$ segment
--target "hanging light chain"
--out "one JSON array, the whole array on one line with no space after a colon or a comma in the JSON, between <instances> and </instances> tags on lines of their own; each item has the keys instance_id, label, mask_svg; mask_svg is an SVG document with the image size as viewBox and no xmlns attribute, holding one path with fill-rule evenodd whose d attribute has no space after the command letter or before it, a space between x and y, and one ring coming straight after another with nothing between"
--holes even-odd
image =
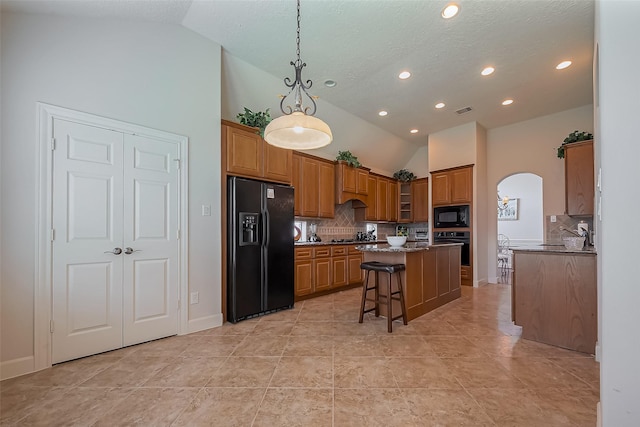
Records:
<instances>
[{"instance_id":1,"label":"hanging light chain","mask_svg":"<svg viewBox=\"0 0 640 427\"><path fill-rule=\"evenodd\" d=\"M296 41L296 45L297 63L301 63L300 54L300 0L297 0L297 30Z\"/></svg>"},{"instance_id":2,"label":"hanging light chain","mask_svg":"<svg viewBox=\"0 0 640 427\"><path fill-rule=\"evenodd\" d=\"M300 0L297 0L297 20L296 43L296 49L297 61L290 61L290 65L294 66L296 79L292 80L287 76L284 80L285 85L291 89L288 94L282 97L280 103L280 108L283 113L287 115L296 112L302 112L308 115L314 115L317 109L317 106L313 96L306 91L312 87L312 81L308 80L303 83L301 75L302 73L302 68L306 66L306 63L303 63L300 57L300 24L301 20L300 13ZM285 101L293 91L294 109L289 106L284 106ZM302 103L303 93L311 102L312 106L303 108Z\"/></svg>"}]
</instances>

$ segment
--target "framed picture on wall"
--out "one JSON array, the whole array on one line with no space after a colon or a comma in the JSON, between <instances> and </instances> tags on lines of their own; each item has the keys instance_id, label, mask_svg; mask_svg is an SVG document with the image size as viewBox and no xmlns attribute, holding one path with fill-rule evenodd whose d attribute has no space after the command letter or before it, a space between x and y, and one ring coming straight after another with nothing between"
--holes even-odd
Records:
<instances>
[{"instance_id":1,"label":"framed picture on wall","mask_svg":"<svg viewBox=\"0 0 640 427\"><path fill-rule=\"evenodd\" d=\"M498 201L497 213L498 215L498 220L518 220L518 198L509 199L505 206L501 201Z\"/></svg>"}]
</instances>

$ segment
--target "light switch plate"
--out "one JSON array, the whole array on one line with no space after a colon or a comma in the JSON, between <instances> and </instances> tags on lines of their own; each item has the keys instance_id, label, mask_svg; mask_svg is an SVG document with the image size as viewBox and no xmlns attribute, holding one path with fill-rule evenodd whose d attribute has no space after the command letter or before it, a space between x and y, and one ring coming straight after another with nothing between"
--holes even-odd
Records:
<instances>
[{"instance_id":1,"label":"light switch plate","mask_svg":"<svg viewBox=\"0 0 640 427\"><path fill-rule=\"evenodd\" d=\"M556 215L551 215L550 218L550 222L553 223L557 222L557 218Z\"/></svg>"},{"instance_id":2,"label":"light switch plate","mask_svg":"<svg viewBox=\"0 0 640 427\"><path fill-rule=\"evenodd\" d=\"M198 304L199 302L199 292L192 292L190 295L190 304Z\"/></svg>"},{"instance_id":3,"label":"light switch plate","mask_svg":"<svg viewBox=\"0 0 640 427\"><path fill-rule=\"evenodd\" d=\"M202 216L210 216L211 214L211 205L202 205Z\"/></svg>"}]
</instances>

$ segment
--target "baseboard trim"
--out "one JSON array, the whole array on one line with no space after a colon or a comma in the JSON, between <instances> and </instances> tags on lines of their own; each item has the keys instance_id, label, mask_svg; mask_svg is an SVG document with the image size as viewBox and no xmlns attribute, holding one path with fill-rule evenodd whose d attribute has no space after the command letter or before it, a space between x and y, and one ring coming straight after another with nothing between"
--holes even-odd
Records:
<instances>
[{"instance_id":1,"label":"baseboard trim","mask_svg":"<svg viewBox=\"0 0 640 427\"><path fill-rule=\"evenodd\" d=\"M0 364L0 380L8 379L31 373L35 371L35 356L29 356L2 362Z\"/></svg>"},{"instance_id":2,"label":"baseboard trim","mask_svg":"<svg viewBox=\"0 0 640 427\"><path fill-rule=\"evenodd\" d=\"M189 320L188 323L187 334L197 332L208 329L221 326L223 323L223 318L222 313Z\"/></svg>"},{"instance_id":3,"label":"baseboard trim","mask_svg":"<svg viewBox=\"0 0 640 427\"><path fill-rule=\"evenodd\" d=\"M487 285L489 283L487 279L483 279L479 280L475 280L473 284L473 287L478 287Z\"/></svg>"}]
</instances>

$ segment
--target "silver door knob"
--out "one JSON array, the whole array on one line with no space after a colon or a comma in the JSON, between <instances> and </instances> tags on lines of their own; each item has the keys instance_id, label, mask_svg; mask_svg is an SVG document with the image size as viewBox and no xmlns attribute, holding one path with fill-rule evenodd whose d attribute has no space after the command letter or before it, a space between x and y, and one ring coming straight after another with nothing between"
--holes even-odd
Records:
<instances>
[{"instance_id":1,"label":"silver door knob","mask_svg":"<svg viewBox=\"0 0 640 427\"><path fill-rule=\"evenodd\" d=\"M121 248L116 247L111 251L106 251L103 253L110 253L116 255L118 255L122 253L123 252Z\"/></svg>"},{"instance_id":2,"label":"silver door knob","mask_svg":"<svg viewBox=\"0 0 640 427\"><path fill-rule=\"evenodd\" d=\"M124 252L128 255L133 253L134 252L138 252L142 250L134 250L134 249L130 247L126 247Z\"/></svg>"}]
</instances>

